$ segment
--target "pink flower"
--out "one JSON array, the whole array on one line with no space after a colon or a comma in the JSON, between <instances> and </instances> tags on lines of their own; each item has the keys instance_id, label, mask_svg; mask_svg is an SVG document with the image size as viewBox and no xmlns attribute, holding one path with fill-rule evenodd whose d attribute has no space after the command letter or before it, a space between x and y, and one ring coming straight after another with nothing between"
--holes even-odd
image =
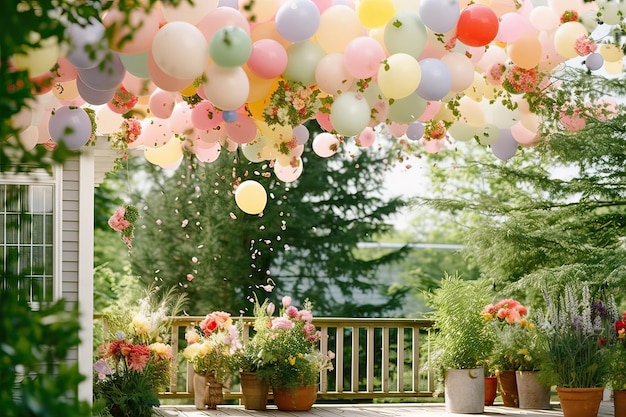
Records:
<instances>
[{"instance_id":1,"label":"pink flower","mask_svg":"<svg viewBox=\"0 0 626 417\"><path fill-rule=\"evenodd\" d=\"M298 310L297 308L293 306L289 306L286 310L285 312L286 316L293 319L298 317Z\"/></svg>"},{"instance_id":2,"label":"pink flower","mask_svg":"<svg viewBox=\"0 0 626 417\"><path fill-rule=\"evenodd\" d=\"M282 299L282 303L284 307L289 307L291 305L292 299L290 296L284 296Z\"/></svg>"},{"instance_id":3,"label":"pink flower","mask_svg":"<svg viewBox=\"0 0 626 417\"><path fill-rule=\"evenodd\" d=\"M138 372L142 372L146 366L150 356L150 350L149 346L143 345L130 345L130 351L128 355L128 365L129 369L134 370Z\"/></svg>"},{"instance_id":4,"label":"pink flower","mask_svg":"<svg viewBox=\"0 0 626 417\"><path fill-rule=\"evenodd\" d=\"M486 78L489 83L493 85L499 85L503 83L504 77L503 76L507 67L501 63L495 63L487 70L486 74Z\"/></svg>"},{"instance_id":5,"label":"pink flower","mask_svg":"<svg viewBox=\"0 0 626 417\"><path fill-rule=\"evenodd\" d=\"M275 305L273 303L269 303L267 306L267 311L270 316L275 312Z\"/></svg>"},{"instance_id":6,"label":"pink flower","mask_svg":"<svg viewBox=\"0 0 626 417\"><path fill-rule=\"evenodd\" d=\"M130 222L124 219L125 213L125 207L118 207L114 214L109 218L108 223L110 227L114 230L118 232L122 232L130 226Z\"/></svg>"},{"instance_id":7,"label":"pink flower","mask_svg":"<svg viewBox=\"0 0 626 417\"><path fill-rule=\"evenodd\" d=\"M272 319L271 329L274 330L289 330L293 328L294 327L294 323L286 317L278 317L273 320Z\"/></svg>"},{"instance_id":8,"label":"pink flower","mask_svg":"<svg viewBox=\"0 0 626 417\"><path fill-rule=\"evenodd\" d=\"M583 34L576 39L574 44L574 48L576 52L579 56L586 56L596 51L597 45L593 41Z\"/></svg>"},{"instance_id":9,"label":"pink flower","mask_svg":"<svg viewBox=\"0 0 626 417\"><path fill-rule=\"evenodd\" d=\"M187 274L186 279L191 282L194 278L195 277L191 274Z\"/></svg>"},{"instance_id":10,"label":"pink flower","mask_svg":"<svg viewBox=\"0 0 626 417\"><path fill-rule=\"evenodd\" d=\"M298 318L302 320L307 323L311 323L313 319L313 316L311 311L304 309L298 312Z\"/></svg>"}]
</instances>

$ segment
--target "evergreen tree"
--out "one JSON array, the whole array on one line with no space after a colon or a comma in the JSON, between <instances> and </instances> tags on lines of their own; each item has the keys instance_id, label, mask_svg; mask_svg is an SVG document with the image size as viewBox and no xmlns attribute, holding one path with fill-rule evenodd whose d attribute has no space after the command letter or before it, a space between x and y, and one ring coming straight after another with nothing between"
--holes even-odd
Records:
<instances>
[{"instance_id":1,"label":"evergreen tree","mask_svg":"<svg viewBox=\"0 0 626 417\"><path fill-rule=\"evenodd\" d=\"M445 188L446 198L421 199L418 203L427 204L454 214L467 225L466 254L478 264L482 273L501 289L508 285L507 291L532 292L532 288L558 291L567 281L588 281L600 287L610 286L618 288L626 283L625 249L626 225L626 143L625 138L626 114L623 108L612 105L600 106L603 96L625 96L626 86L622 80L597 77L582 71L567 70L562 75L560 89L550 89L539 97L527 97L532 105L541 111L542 121L540 136L543 140L534 148L520 149L515 157L504 163L483 152L480 156L458 152L454 153L452 165L438 156L435 178L445 179L440 190ZM564 117L580 117L586 121L583 129L566 129L563 122Z\"/></svg>"},{"instance_id":2,"label":"evergreen tree","mask_svg":"<svg viewBox=\"0 0 626 417\"><path fill-rule=\"evenodd\" d=\"M373 149L325 159L314 156L309 144L303 155L304 174L292 184L277 181L268 162L251 163L237 152L230 153L223 151L216 161L206 164L187 159L172 176L163 175L152 166L154 185L139 205L142 216L131 257L133 270L146 283L157 280L165 287L176 285L189 294L189 314L201 314L218 309L234 313L251 313L254 296L275 298L290 294L296 303L310 298L318 314L351 316L390 314L400 303L405 291L400 289L391 294L377 284L376 268L401 256L405 248L375 259L364 258L357 247L358 242L372 240L393 227L388 220L403 204L399 198L386 200L381 197L381 187L384 177L386 151ZM247 179L254 179L264 186L269 196L267 205L261 217L245 214L237 207L233 196L235 185ZM267 284L275 288L273 294L264 294Z\"/></svg>"}]
</instances>

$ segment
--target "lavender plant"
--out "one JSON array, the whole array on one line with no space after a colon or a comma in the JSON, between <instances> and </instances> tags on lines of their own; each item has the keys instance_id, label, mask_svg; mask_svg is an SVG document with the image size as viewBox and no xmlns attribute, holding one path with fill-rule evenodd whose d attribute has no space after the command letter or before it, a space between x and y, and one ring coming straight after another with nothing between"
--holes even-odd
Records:
<instances>
[{"instance_id":1,"label":"lavender plant","mask_svg":"<svg viewBox=\"0 0 626 417\"><path fill-rule=\"evenodd\" d=\"M611 336L613 324L618 316L615 300L612 296L604 296L592 297L588 282L578 286L571 284L565 287L564 292L554 297L548 294L544 294L546 305L545 310L538 313L539 328L546 334L548 347L545 365L542 369L548 382L556 386L575 388L600 387L604 385L610 367L608 350L605 345Z\"/></svg>"}]
</instances>

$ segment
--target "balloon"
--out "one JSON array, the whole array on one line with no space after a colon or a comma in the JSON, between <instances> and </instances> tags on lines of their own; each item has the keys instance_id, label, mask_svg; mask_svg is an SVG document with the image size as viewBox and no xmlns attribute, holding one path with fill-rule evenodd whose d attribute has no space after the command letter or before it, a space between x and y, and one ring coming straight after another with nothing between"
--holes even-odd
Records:
<instances>
[{"instance_id":1,"label":"balloon","mask_svg":"<svg viewBox=\"0 0 626 417\"><path fill-rule=\"evenodd\" d=\"M394 100L394 101L389 107L387 118L394 122L408 124L417 121L424 112L427 106L427 102L417 94L414 93L404 98Z\"/></svg>"},{"instance_id":2,"label":"balloon","mask_svg":"<svg viewBox=\"0 0 626 417\"><path fill-rule=\"evenodd\" d=\"M357 37L364 36L365 32L354 9L345 5L336 4L328 8L321 14L319 26L314 38L326 53L343 53L348 44Z\"/></svg>"},{"instance_id":3,"label":"balloon","mask_svg":"<svg viewBox=\"0 0 626 417\"><path fill-rule=\"evenodd\" d=\"M105 26L95 18L93 16L86 25L80 25L76 23L69 25L67 30L67 34L70 45L70 49L66 57L69 62L75 67L79 69L87 69L95 67L103 61L108 51L108 43L105 34Z\"/></svg>"},{"instance_id":4,"label":"balloon","mask_svg":"<svg viewBox=\"0 0 626 417\"><path fill-rule=\"evenodd\" d=\"M206 15L217 8L218 0L203 0L199 1L174 3L166 3L161 5L163 14L167 22L181 21L195 25L201 21Z\"/></svg>"},{"instance_id":5,"label":"balloon","mask_svg":"<svg viewBox=\"0 0 626 417\"><path fill-rule=\"evenodd\" d=\"M55 76L55 81L60 82L60 83L75 80L77 76L77 69L65 58L59 58L57 62L57 66L53 72Z\"/></svg>"},{"instance_id":6,"label":"balloon","mask_svg":"<svg viewBox=\"0 0 626 417\"><path fill-rule=\"evenodd\" d=\"M335 97L334 101L331 108L330 120L336 132L341 135L346 136L353 136L357 135L368 125L370 117L370 108L367 102L362 95L351 92L345 92Z\"/></svg>"},{"instance_id":7,"label":"balloon","mask_svg":"<svg viewBox=\"0 0 626 417\"><path fill-rule=\"evenodd\" d=\"M272 39L262 39L257 41L253 44L250 56L247 62L248 68L256 75L262 78L271 79L279 76L287 68L288 56L286 50L280 43Z\"/></svg>"},{"instance_id":8,"label":"balloon","mask_svg":"<svg viewBox=\"0 0 626 417\"><path fill-rule=\"evenodd\" d=\"M155 61L151 52L148 56L148 69L152 82L158 87L164 90L172 92L177 92L191 84L194 80L193 78L189 79L180 79L169 75L162 71Z\"/></svg>"},{"instance_id":9,"label":"balloon","mask_svg":"<svg viewBox=\"0 0 626 417\"><path fill-rule=\"evenodd\" d=\"M510 12L502 15L500 18L499 28L495 39L500 42L511 43L516 41L523 36L527 29L527 23L523 16L515 12Z\"/></svg>"},{"instance_id":10,"label":"balloon","mask_svg":"<svg viewBox=\"0 0 626 417\"><path fill-rule=\"evenodd\" d=\"M192 125L191 118L191 112L192 110L189 104L185 101L180 101L176 103L169 119L169 127L171 132L175 134L183 135L187 132L192 130L194 126Z\"/></svg>"},{"instance_id":11,"label":"balloon","mask_svg":"<svg viewBox=\"0 0 626 417\"><path fill-rule=\"evenodd\" d=\"M352 86L353 78L348 72L344 64L345 58L343 54L333 53L324 56L319 62L315 70L315 76L316 84L320 90L332 95L348 90Z\"/></svg>"},{"instance_id":12,"label":"balloon","mask_svg":"<svg viewBox=\"0 0 626 417\"><path fill-rule=\"evenodd\" d=\"M425 25L435 33L445 33L450 31L457 25L460 14L460 6L458 0L421 0L419 3L419 10L421 18Z\"/></svg>"},{"instance_id":13,"label":"balloon","mask_svg":"<svg viewBox=\"0 0 626 417\"><path fill-rule=\"evenodd\" d=\"M98 134L105 135L109 135L119 130L124 120L121 114L113 112L108 106L101 106L96 112L95 121L96 119L97 130Z\"/></svg>"},{"instance_id":14,"label":"balloon","mask_svg":"<svg viewBox=\"0 0 626 417\"><path fill-rule=\"evenodd\" d=\"M518 144L513 137L509 129L501 129L500 134L498 140L491 145L491 149L494 155L499 159L505 161L513 157L517 150Z\"/></svg>"},{"instance_id":15,"label":"balloon","mask_svg":"<svg viewBox=\"0 0 626 417\"><path fill-rule=\"evenodd\" d=\"M217 30L210 41L209 48L209 53L214 63L223 67L237 67L243 65L250 57L252 50L252 44L248 33L241 28L236 26L226 26Z\"/></svg>"},{"instance_id":16,"label":"balloon","mask_svg":"<svg viewBox=\"0 0 626 417\"><path fill-rule=\"evenodd\" d=\"M491 8L478 4L472 4L463 9L460 14L457 26L457 37L459 41L469 46L483 46L488 44L495 39L498 32L499 26L498 18Z\"/></svg>"},{"instance_id":17,"label":"balloon","mask_svg":"<svg viewBox=\"0 0 626 417\"><path fill-rule=\"evenodd\" d=\"M357 10L357 14L362 25L369 29L383 26L395 15L395 8L393 2L390 0L362 0L358 3Z\"/></svg>"},{"instance_id":18,"label":"balloon","mask_svg":"<svg viewBox=\"0 0 626 417\"><path fill-rule=\"evenodd\" d=\"M200 30L190 23L179 21L173 21L161 27L154 37L151 50L153 59L157 65L163 72L171 77L182 79L194 79L202 74L208 62L208 53L207 42L204 36Z\"/></svg>"},{"instance_id":19,"label":"balloon","mask_svg":"<svg viewBox=\"0 0 626 417\"><path fill-rule=\"evenodd\" d=\"M150 11L137 7L123 12L116 8L112 8L104 14L102 21L105 27L111 31L111 41L109 47L113 50L121 53L130 54L137 54L149 51L154 37L158 30L162 18L161 7L153 7Z\"/></svg>"},{"instance_id":20,"label":"balloon","mask_svg":"<svg viewBox=\"0 0 626 417\"><path fill-rule=\"evenodd\" d=\"M263 186L255 180L245 180L237 186L235 193L235 201L238 207L245 213L253 215L261 214L265 208L267 203L267 194Z\"/></svg>"},{"instance_id":21,"label":"balloon","mask_svg":"<svg viewBox=\"0 0 626 417\"><path fill-rule=\"evenodd\" d=\"M244 104L248 96L250 89L249 81L244 71L241 67L229 68L223 68L217 65L210 65L205 72L206 81L203 86L204 92L209 100L216 107L222 110L235 110Z\"/></svg>"},{"instance_id":22,"label":"balloon","mask_svg":"<svg viewBox=\"0 0 626 417\"><path fill-rule=\"evenodd\" d=\"M601 44L598 49L598 53L600 53L606 62L617 62L621 61L624 56L624 54L620 48L612 44Z\"/></svg>"},{"instance_id":23,"label":"balloon","mask_svg":"<svg viewBox=\"0 0 626 417\"><path fill-rule=\"evenodd\" d=\"M601 54L595 52L590 54L585 58L585 64L589 70L594 71L599 69L602 68L602 67L604 63L604 59Z\"/></svg>"},{"instance_id":24,"label":"balloon","mask_svg":"<svg viewBox=\"0 0 626 417\"><path fill-rule=\"evenodd\" d=\"M386 55L382 46L375 40L369 37L363 36L354 39L347 44L344 54L344 64L349 74L355 78L362 79L368 78L374 76L377 72L381 62L385 59Z\"/></svg>"},{"instance_id":25,"label":"balloon","mask_svg":"<svg viewBox=\"0 0 626 417\"><path fill-rule=\"evenodd\" d=\"M92 133L92 129L91 120L88 114L81 108L64 106L53 112L48 123L48 129L51 137L55 142L59 143L63 142L69 149L76 150L80 148L87 143Z\"/></svg>"},{"instance_id":26,"label":"balloon","mask_svg":"<svg viewBox=\"0 0 626 417\"><path fill-rule=\"evenodd\" d=\"M23 70L27 70L29 78L33 78L41 76L49 72L55 65L59 57L60 51L57 36L51 36L51 37L40 40L40 47L36 48L24 47L24 54L17 54L13 56L13 63L17 69ZM37 39L38 34L32 36Z\"/></svg>"},{"instance_id":27,"label":"balloon","mask_svg":"<svg viewBox=\"0 0 626 417\"><path fill-rule=\"evenodd\" d=\"M169 128L169 124L168 120L154 117L155 118L146 118L141 121L141 132L136 142L150 148L162 146L167 143L172 136L172 134Z\"/></svg>"},{"instance_id":28,"label":"balloon","mask_svg":"<svg viewBox=\"0 0 626 417\"><path fill-rule=\"evenodd\" d=\"M399 53L389 56L384 62L380 64L377 75L378 82L381 92L389 99L396 99L406 97L417 89L421 79L421 70L418 61L413 57L407 54Z\"/></svg>"},{"instance_id":29,"label":"balloon","mask_svg":"<svg viewBox=\"0 0 626 417\"><path fill-rule=\"evenodd\" d=\"M203 130L207 130L212 129L219 125L223 119L213 106L209 101L202 101L193 108L191 115L191 119L193 124L195 128Z\"/></svg>"},{"instance_id":30,"label":"balloon","mask_svg":"<svg viewBox=\"0 0 626 417\"><path fill-rule=\"evenodd\" d=\"M427 42L427 29L417 13L411 12L400 12L393 17L385 26L384 31L384 43L386 48L390 54L401 53L406 53L418 59L424 50Z\"/></svg>"},{"instance_id":31,"label":"balloon","mask_svg":"<svg viewBox=\"0 0 626 417\"><path fill-rule=\"evenodd\" d=\"M374 143L376 138L376 134L371 126L367 126L358 136L356 140L357 146L364 148L370 147Z\"/></svg>"},{"instance_id":32,"label":"balloon","mask_svg":"<svg viewBox=\"0 0 626 417\"><path fill-rule=\"evenodd\" d=\"M118 54L112 53L102 64L92 68L86 69L78 69L78 78L87 86L95 90L102 91L114 89L121 83L126 73L125 69Z\"/></svg>"},{"instance_id":33,"label":"balloon","mask_svg":"<svg viewBox=\"0 0 626 417\"><path fill-rule=\"evenodd\" d=\"M321 157L327 158L332 156L338 151L339 147L339 142L338 138L334 135L328 132L324 132L319 134L313 139L312 148L315 154Z\"/></svg>"},{"instance_id":34,"label":"balloon","mask_svg":"<svg viewBox=\"0 0 626 417\"><path fill-rule=\"evenodd\" d=\"M302 145L306 143L307 142L309 138L309 133L310 135L308 128L304 125L298 125L300 126L296 126L293 130L293 133L297 141L298 145Z\"/></svg>"},{"instance_id":35,"label":"balloon","mask_svg":"<svg viewBox=\"0 0 626 417\"><path fill-rule=\"evenodd\" d=\"M497 128L497 126L491 124L487 124L478 135L477 138L478 142L482 145L487 146L491 145L496 142L499 138L500 134L500 129Z\"/></svg>"},{"instance_id":36,"label":"balloon","mask_svg":"<svg viewBox=\"0 0 626 417\"><path fill-rule=\"evenodd\" d=\"M232 122L227 122L225 125L226 132L231 140L238 144L243 144L251 142L257 136L257 127L255 121L251 118L244 114L236 114L236 120ZM226 122L226 112L224 112L224 118Z\"/></svg>"},{"instance_id":37,"label":"balloon","mask_svg":"<svg viewBox=\"0 0 626 417\"><path fill-rule=\"evenodd\" d=\"M215 32L219 29L226 26L236 26L244 30L249 36L250 32L250 25L244 16L236 9L225 7L219 7L209 12L196 26L203 34L208 42L210 42Z\"/></svg>"},{"instance_id":38,"label":"balloon","mask_svg":"<svg viewBox=\"0 0 626 417\"><path fill-rule=\"evenodd\" d=\"M554 34L554 44L558 54L567 59L577 57L578 55L574 47L576 39L580 36L588 34L586 28L579 22L570 21L562 24L557 29Z\"/></svg>"},{"instance_id":39,"label":"balloon","mask_svg":"<svg viewBox=\"0 0 626 417\"><path fill-rule=\"evenodd\" d=\"M406 133L405 133L407 137L408 138L415 141L420 140L424 134L424 126L422 123L418 122L413 122L408 125Z\"/></svg>"},{"instance_id":40,"label":"balloon","mask_svg":"<svg viewBox=\"0 0 626 417\"><path fill-rule=\"evenodd\" d=\"M463 91L472 85L474 77L474 66L468 57L463 54L455 52L451 52L441 57L441 62L446 65L450 73L451 80L450 91L455 93Z\"/></svg>"},{"instance_id":41,"label":"balloon","mask_svg":"<svg viewBox=\"0 0 626 417\"><path fill-rule=\"evenodd\" d=\"M55 97L57 97L61 101L68 101L73 100L79 97L79 93L76 80L71 80L71 81L60 83L56 83L52 90Z\"/></svg>"},{"instance_id":42,"label":"balloon","mask_svg":"<svg viewBox=\"0 0 626 417\"><path fill-rule=\"evenodd\" d=\"M230 110L232 111L226 111L222 112L222 116L225 123L230 124L231 124L237 121L238 117L238 113L235 111Z\"/></svg>"},{"instance_id":43,"label":"balloon","mask_svg":"<svg viewBox=\"0 0 626 417\"><path fill-rule=\"evenodd\" d=\"M181 143L180 139L170 133L170 138L166 144L158 147L146 147L144 150L144 156L147 161L155 165L164 166L175 164L183 155Z\"/></svg>"},{"instance_id":44,"label":"balloon","mask_svg":"<svg viewBox=\"0 0 626 417\"><path fill-rule=\"evenodd\" d=\"M276 27L280 35L291 42L299 42L304 41L312 37L318 29L320 21L320 12L312 1L308 0L286 0L280 7L275 17Z\"/></svg>"},{"instance_id":45,"label":"balloon","mask_svg":"<svg viewBox=\"0 0 626 417\"><path fill-rule=\"evenodd\" d=\"M528 35L520 38L513 43L507 48L509 57L514 64L525 69L530 69L535 67L539 64L542 54L542 48L540 42L534 33L533 35Z\"/></svg>"},{"instance_id":46,"label":"balloon","mask_svg":"<svg viewBox=\"0 0 626 417\"><path fill-rule=\"evenodd\" d=\"M176 94L158 88L150 95L149 102L149 106L150 110L155 116L159 118L166 119L170 117L174 108L175 104Z\"/></svg>"},{"instance_id":47,"label":"balloon","mask_svg":"<svg viewBox=\"0 0 626 417\"><path fill-rule=\"evenodd\" d=\"M119 54L121 61L127 71L133 75L139 78L149 78L148 65L148 58L149 52L145 51L137 54Z\"/></svg>"},{"instance_id":48,"label":"balloon","mask_svg":"<svg viewBox=\"0 0 626 417\"><path fill-rule=\"evenodd\" d=\"M76 86L81 98L86 102L93 105L101 105L106 103L112 99L115 94L117 88L113 87L112 89L106 90L96 90L86 85L79 76L76 80Z\"/></svg>"},{"instance_id":49,"label":"balloon","mask_svg":"<svg viewBox=\"0 0 626 417\"><path fill-rule=\"evenodd\" d=\"M441 99L449 93L452 85L452 80L450 71L446 65L440 60L433 58L427 58L419 61L421 72L421 79L416 91L417 94L423 98L430 101L436 101Z\"/></svg>"},{"instance_id":50,"label":"balloon","mask_svg":"<svg viewBox=\"0 0 626 417\"><path fill-rule=\"evenodd\" d=\"M325 54L323 50L317 43L310 41L306 41L293 44L287 48L288 59L288 63L282 77L291 81L296 81L308 86L315 84L315 68Z\"/></svg>"},{"instance_id":51,"label":"balloon","mask_svg":"<svg viewBox=\"0 0 626 417\"><path fill-rule=\"evenodd\" d=\"M554 29L559 26L559 17L547 6L536 6L531 12L529 18L531 25L538 30L546 31L550 31Z\"/></svg>"},{"instance_id":52,"label":"balloon","mask_svg":"<svg viewBox=\"0 0 626 417\"><path fill-rule=\"evenodd\" d=\"M284 165L278 160L275 161L274 166L274 173L278 179L284 182L289 183L294 181L298 179L301 175L303 171L303 162L299 157L293 165L289 164Z\"/></svg>"},{"instance_id":53,"label":"balloon","mask_svg":"<svg viewBox=\"0 0 626 417\"><path fill-rule=\"evenodd\" d=\"M452 138L453 138L457 141L466 142L472 140L477 137L482 130L482 127L470 125L463 122L455 122L449 127L448 132Z\"/></svg>"}]
</instances>

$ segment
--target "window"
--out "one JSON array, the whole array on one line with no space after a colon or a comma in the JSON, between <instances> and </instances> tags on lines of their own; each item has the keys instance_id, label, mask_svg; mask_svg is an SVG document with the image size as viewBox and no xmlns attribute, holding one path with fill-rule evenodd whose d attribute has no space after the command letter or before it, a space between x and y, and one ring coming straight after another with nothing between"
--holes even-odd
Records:
<instances>
[{"instance_id":1,"label":"window","mask_svg":"<svg viewBox=\"0 0 626 417\"><path fill-rule=\"evenodd\" d=\"M52 301L54 296L54 250L53 240L54 220L53 216L54 200L54 184L8 184L0 184L0 262L2 266L2 275L0 281L0 291L12 286L17 288L20 294L26 296L33 308L37 308L40 302Z\"/></svg>"}]
</instances>

